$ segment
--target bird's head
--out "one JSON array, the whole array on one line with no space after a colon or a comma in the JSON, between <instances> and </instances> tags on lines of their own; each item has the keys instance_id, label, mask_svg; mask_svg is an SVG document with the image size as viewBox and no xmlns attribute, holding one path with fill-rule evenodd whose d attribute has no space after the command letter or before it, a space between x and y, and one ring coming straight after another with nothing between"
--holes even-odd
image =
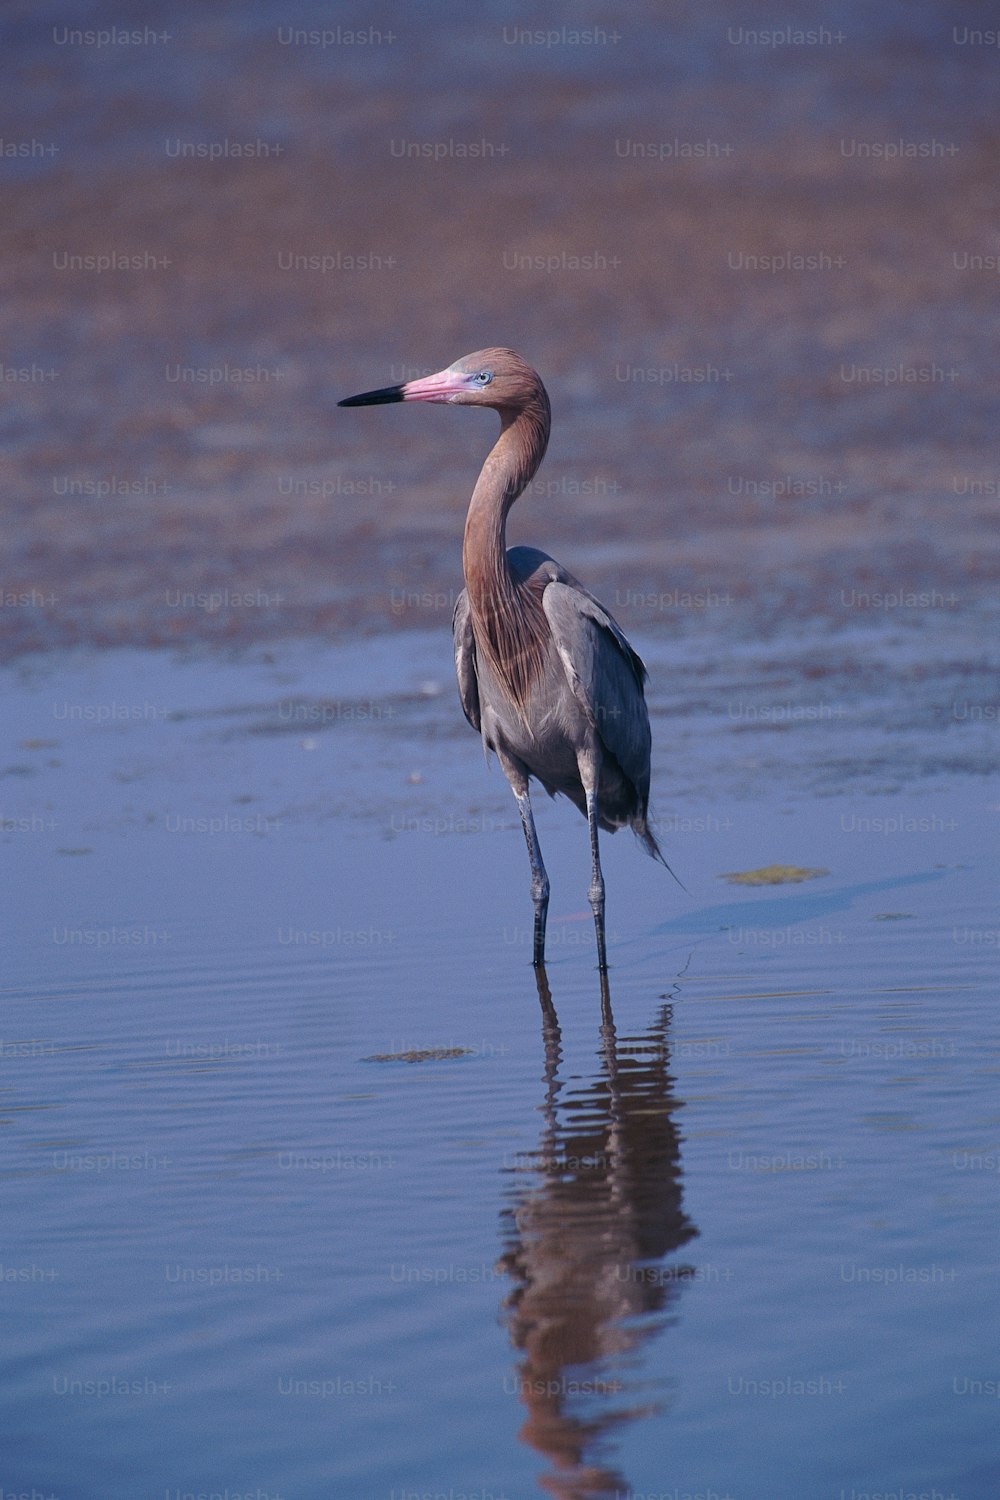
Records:
<instances>
[{"instance_id":1,"label":"bird's head","mask_svg":"<svg viewBox=\"0 0 1000 1500\"><path fill-rule=\"evenodd\" d=\"M487 348L462 357L438 373L400 385L364 393L338 402L339 406L360 406L402 401L420 401L433 403L474 405L493 408L502 412L517 412L543 401L547 412L548 402L540 377L520 356L508 348Z\"/></svg>"}]
</instances>

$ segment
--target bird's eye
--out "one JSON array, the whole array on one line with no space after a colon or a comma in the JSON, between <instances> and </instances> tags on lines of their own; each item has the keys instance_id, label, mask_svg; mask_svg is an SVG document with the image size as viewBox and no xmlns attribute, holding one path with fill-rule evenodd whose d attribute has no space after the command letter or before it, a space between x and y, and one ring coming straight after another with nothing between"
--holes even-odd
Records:
<instances>
[{"instance_id":1,"label":"bird's eye","mask_svg":"<svg viewBox=\"0 0 1000 1500\"><path fill-rule=\"evenodd\" d=\"M476 383L483 386L487 385L493 380L493 375L491 371L484 370L476 373L474 377Z\"/></svg>"}]
</instances>

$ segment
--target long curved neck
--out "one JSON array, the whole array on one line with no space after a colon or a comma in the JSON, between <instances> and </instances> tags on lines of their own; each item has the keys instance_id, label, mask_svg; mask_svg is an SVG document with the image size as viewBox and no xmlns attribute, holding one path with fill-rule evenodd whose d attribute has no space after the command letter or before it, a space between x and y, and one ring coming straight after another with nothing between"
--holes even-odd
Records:
<instances>
[{"instance_id":1,"label":"long curved neck","mask_svg":"<svg viewBox=\"0 0 1000 1500\"><path fill-rule=\"evenodd\" d=\"M550 417L547 400L516 412L501 412L501 434L484 463L470 501L463 542L463 568L470 595L486 587L502 585L510 576L506 555L505 532L507 515L515 500L521 495L540 465L549 437Z\"/></svg>"},{"instance_id":2,"label":"long curved neck","mask_svg":"<svg viewBox=\"0 0 1000 1500\"><path fill-rule=\"evenodd\" d=\"M545 620L539 602L514 580L507 557L505 530L508 511L535 474L546 449L550 427L550 408L544 388L539 387L539 393L517 411L501 411L501 434L486 459L472 495L466 521L463 545L463 569L470 601L473 630L478 650L484 655L516 707L524 715L529 687L541 662Z\"/></svg>"}]
</instances>

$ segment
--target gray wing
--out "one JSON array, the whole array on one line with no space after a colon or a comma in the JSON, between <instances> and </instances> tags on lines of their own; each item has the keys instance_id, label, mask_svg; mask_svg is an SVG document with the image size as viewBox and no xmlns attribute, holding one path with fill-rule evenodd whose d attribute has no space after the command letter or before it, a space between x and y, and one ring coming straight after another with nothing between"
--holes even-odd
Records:
<instances>
[{"instance_id":1,"label":"gray wing","mask_svg":"<svg viewBox=\"0 0 1000 1500\"><path fill-rule=\"evenodd\" d=\"M643 689L647 674L644 664L610 614L582 586L554 580L547 584L542 594L542 604L552 632L553 641L576 700L596 730L603 743L637 791L643 810L649 794L650 730Z\"/></svg>"},{"instance_id":2,"label":"gray wing","mask_svg":"<svg viewBox=\"0 0 1000 1500\"><path fill-rule=\"evenodd\" d=\"M467 591L463 590L457 601L453 617L453 634L456 670L461 704L466 719L475 730L481 732L481 715L474 639L471 626L470 609Z\"/></svg>"}]
</instances>

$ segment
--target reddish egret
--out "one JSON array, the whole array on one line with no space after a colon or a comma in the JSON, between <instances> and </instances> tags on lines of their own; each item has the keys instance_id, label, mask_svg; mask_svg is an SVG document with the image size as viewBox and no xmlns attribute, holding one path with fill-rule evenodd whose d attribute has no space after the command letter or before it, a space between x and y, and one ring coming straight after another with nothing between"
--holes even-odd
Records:
<instances>
[{"instance_id":1,"label":"reddish egret","mask_svg":"<svg viewBox=\"0 0 1000 1500\"><path fill-rule=\"evenodd\" d=\"M598 831L630 826L652 856L666 864L647 822L650 775L650 729L644 696L645 666L611 615L566 569L539 549L504 545L508 511L532 479L545 453L550 429L550 402L539 375L512 350L494 347L465 356L435 375L344 399L341 407L412 401L491 407L500 414L501 435L486 459L471 498L464 531L463 564L466 587L457 601L453 622L456 667L462 707L468 721L498 758L518 804L531 866L531 895L535 910L533 962L543 966L549 889L529 799L529 780L533 775L552 797L561 792L577 805L589 823L592 866L589 898L595 921L599 971L606 972L605 889L599 855Z\"/></svg>"}]
</instances>

